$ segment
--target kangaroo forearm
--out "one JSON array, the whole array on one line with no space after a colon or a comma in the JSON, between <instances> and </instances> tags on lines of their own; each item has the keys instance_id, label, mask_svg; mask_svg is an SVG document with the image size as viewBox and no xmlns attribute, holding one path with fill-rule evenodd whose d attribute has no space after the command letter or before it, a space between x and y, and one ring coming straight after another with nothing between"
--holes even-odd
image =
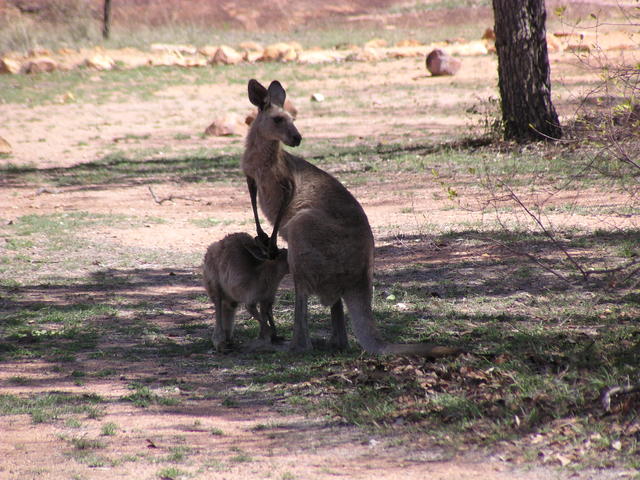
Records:
<instances>
[{"instance_id":1,"label":"kangaroo forearm","mask_svg":"<svg viewBox=\"0 0 640 480\"><path fill-rule=\"evenodd\" d=\"M247 175L246 179L251 201L255 224L258 237L263 238L268 238L267 234L265 233L260 224L258 211L257 200L257 185L254 179L248 176Z\"/></svg>"}]
</instances>

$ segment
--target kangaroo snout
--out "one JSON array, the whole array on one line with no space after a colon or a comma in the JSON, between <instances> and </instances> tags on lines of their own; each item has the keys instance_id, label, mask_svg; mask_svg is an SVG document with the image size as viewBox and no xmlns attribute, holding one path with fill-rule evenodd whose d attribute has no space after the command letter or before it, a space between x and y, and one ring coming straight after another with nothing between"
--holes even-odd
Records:
<instances>
[{"instance_id":1,"label":"kangaroo snout","mask_svg":"<svg viewBox=\"0 0 640 480\"><path fill-rule=\"evenodd\" d=\"M295 147L299 146L302 140L302 135L301 137L300 133L296 132L297 133L293 134L287 139L288 141L283 143L289 146L294 147Z\"/></svg>"}]
</instances>

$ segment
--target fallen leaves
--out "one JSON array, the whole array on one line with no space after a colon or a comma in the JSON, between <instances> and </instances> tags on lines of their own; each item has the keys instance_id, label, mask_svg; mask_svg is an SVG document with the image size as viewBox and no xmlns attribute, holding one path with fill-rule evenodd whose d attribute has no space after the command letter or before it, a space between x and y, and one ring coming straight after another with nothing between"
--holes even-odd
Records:
<instances>
[{"instance_id":1,"label":"fallen leaves","mask_svg":"<svg viewBox=\"0 0 640 480\"><path fill-rule=\"evenodd\" d=\"M332 365L320 383L314 384L319 396L328 395L338 399L347 395L352 401L361 390L360 408L370 408L375 398L383 398L391 406L371 420L372 425L406 429L410 425L424 425L426 432L430 431L429 425L438 422L439 426L451 424L455 427L455 443L482 443L501 450L509 462L524 463L537 457L541 463L565 467L587 463L604 467L615 464L615 457L640 453L640 419L636 418L640 396L637 392L618 397L611 411L621 413L619 417L611 414L604 419L595 390L589 398L587 390L567 394L561 387L554 391L554 385L566 385L557 379L562 373L548 373L543 381L541 373L523 376L509 364L516 360L510 354L501 354L490 360L467 353L454 361L432 361L414 358L364 358ZM348 410L337 409L333 412L339 417ZM371 396L371 392L380 392L384 397ZM538 372L538 364L533 361L533 371ZM550 358L549 362L554 365L557 358Z\"/></svg>"}]
</instances>

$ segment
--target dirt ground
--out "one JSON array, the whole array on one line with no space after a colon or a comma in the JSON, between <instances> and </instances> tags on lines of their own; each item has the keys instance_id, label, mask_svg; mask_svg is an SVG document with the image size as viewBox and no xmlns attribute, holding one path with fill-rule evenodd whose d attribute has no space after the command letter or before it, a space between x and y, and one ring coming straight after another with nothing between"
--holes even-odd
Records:
<instances>
[{"instance_id":1,"label":"dirt ground","mask_svg":"<svg viewBox=\"0 0 640 480\"><path fill-rule=\"evenodd\" d=\"M122 426L116 440L100 453L115 456L134 454L159 455L182 441L195 450L193 461L211 466L190 478L225 479L273 478L278 479L471 479L475 480L603 478L602 473L561 471L555 467L525 466L478 451L448 452L410 434L389 439L323 419L283 413L267 405L252 402L229 409L216 400L184 401L168 415L166 408L151 407L142 410L130 404L113 403L107 407L108 420ZM329 139L346 143L374 137L381 143L401 141L406 130L439 139L465 131L470 120L461 106L497 94L496 58L491 55L464 58L464 67L455 78L432 78L426 75L422 59L411 58L349 65L348 78L341 77L343 65L326 66L319 80L308 74L294 87L305 94L292 98L301 112L297 125L305 140L298 153L305 155L305 145ZM0 104L0 135L12 143L14 155L0 159L0 164L36 164L39 170L63 168L94 161L124 141L138 149L160 149L172 146L178 133L191 136L179 142L181 149L242 147L243 137L199 137L216 112L231 110L241 114L249 109L243 82L227 82L214 85L182 85L169 87L145 101L121 103L114 101L98 105L75 103L34 106ZM203 252L208 244L237 229L237 224L250 218L250 204L242 183L167 183L152 185L157 197L181 196L159 205L154 201L147 185L126 183L92 188L88 186L52 187L1 183L0 210L2 221L11 221L24 215L82 211L96 213L159 216L168 222L122 228L99 226L88 235L93 239L104 238L111 244L154 248L170 246L179 252ZM69 460L59 438L79 432L58 424L33 424L28 415L0 416L0 478L13 480L90 478L95 479L157 479L156 468L145 462L124 462L114 467L88 467ZM424 218L440 226L478 220L479 213L455 208L429 176L400 174L380 182L357 183L349 187L367 212L380 248L388 235L415 234ZM22 394L50 390L80 394L91 393L115 399L127 394L126 383L146 375L172 376L189 375L191 380L233 389L235 381L222 371L192 374L177 365L143 365L130 372L122 371L119 381L92 381L78 387L68 376L57 376L53 365L34 358L30 361L3 362L0 372L0 394ZM557 104L563 116L572 113L582 85L596 77L576 71L576 55L568 52L551 55ZM312 104L309 94L320 91L328 98L340 98L343 87L356 78L368 78L360 98L365 106L352 112L332 114L330 108ZM198 293L198 289L151 284L146 293L154 295ZM230 457L229 451L251 456L251 461L235 461L220 471L215 462ZM402 94L405 83L421 86L426 96L416 99ZM192 220L214 218L225 221L214 230L197 227ZM99 436L99 422L84 425L80 433L92 438ZM7 380L18 376L30 379L29 385L14 385ZM583 216L566 220L586 224L602 220ZM332 171L338 178L343 166L337 165ZM596 192L585 201L600 202ZM637 219L630 217L624 221L637 226ZM203 306L202 315L211 315L211 309ZM212 435L212 429L219 429L225 435ZM378 269L388 260L382 257Z\"/></svg>"}]
</instances>

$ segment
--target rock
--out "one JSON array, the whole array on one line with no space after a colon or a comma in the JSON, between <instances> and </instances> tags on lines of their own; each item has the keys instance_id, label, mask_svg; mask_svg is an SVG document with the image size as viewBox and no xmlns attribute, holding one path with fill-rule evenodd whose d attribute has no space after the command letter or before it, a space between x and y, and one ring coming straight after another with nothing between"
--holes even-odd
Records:
<instances>
[{"instance_id":1,"label":"rock","mask_svg":"<svg viewBox=\"0 0 640 480\"><path fill-rule=\"evenodd\" d=\"M41 57L39 58L35 58L29 61L24 65L22 67L21 71L28 74L31 74L55 71L58 67L57 63L51 58L47 57Z\"/></svg>"},{"instance_id":2,"label":"rock","mask_svg":"<svg viewBox=\"0 0 640 480\"><path fill-rule=\"evenodd\" d=\"M0 58L0 74L15 74L19 73L21 69L21 65L18 61L7 58Z\"/></svg>"},{"instance_id":3,"label":"rock","mask_svg":"<svg viewBox=\"0 0 640 480\"><path fill-rule=\"evenodd\" d=\"M247 62L250 63L254 63L262 59L263 55L263 51L244 51L243 55L243 59Z\"/></svg>"},{"instance_id":4,"label":"rock","mask_svg":"<svg viewBox=\"0 0 640 480\"><path fill-rule=\"evenodd\" d=\"M381 59L381 55L375 50L371 48L365 48L363 49L359 49L354 52L350 53L346 58L347 62L348 61L373 62Z\"/></svg>"},{"instance_id":5,"label":"rock","mask_svg":"<svg viewBox=\"0 0 640 480\"><path fill-rule=\"evenodd\" d=\"M198 49L198 53L210 59L214 57L219 47L215 46L208 45L202 47Z\"/></svg>"},{"instance_id":6,"label":"rock","mask_svg":"<svg viewBox=\"0 0 640 480\"><path fill-rule=\"evenodd\" d=\"M326 51L308 51L299 53L298 61L303 64L315 64L332 63L336 62L340 59L340 55L336 55L336 52Z\"/></svg>"},{"instance_id":7,"label":"rock","mask_svg":"<svg viewBox=\"0 0 640 480\"><path fill-rule=\"evenodd\" d=\"M414 39L407 39L399 41L394 45L397 47L416 47L424 45L420 42Z\"/></svg>"},{"instance_id":8,"label":"rock","mask_svg":"<svg viewBox=\"0 0 640 480\"><path fill-rule=\"evenodd\" d=\"M180 61L180 66L189 68L196 67L205 67L207 64L207 60L202 58L192 58L186 57L188 58L183 58L181 62Z\"/></svg>"},{"instance_id":9,"label":"rock","mask_svg":"<svg viewBox=\"0 0 640 480\"><path fill-rule=\"evenodd\" d=\"M238 45L239 49L246 50L244 51L262 52L265 48L260 44L256 42L252 41L245 41L243 42L242 42Z\"/></svg>"},{"instance_id":10,"label":"rock","mask_svg":"<svg viewBox=\"0 0 640 480\"><path fill-rule=\"evenodd\" d=\"M52 52L48 49L40 47L35 47L27 52L28 57L48 57L52 55Z\"/></svg>"},{"instance_id":11,"label":"rock","mask_svg":"<svg viewBox=\"0 0 640 480\"><path fill-rule=\"evenodd\" d=\"M325 100L325 96L323 94L319 93L315 93L311 96L311 100L315 102L322 102Z\"/></svg>"},{"instance_id":12,"label":"rock","mask_svg":"<svg viewBox=\"0 0 640 480\"><path fill-rule=\"evenodd\" d=\"M387 47L388 43L386 40L378 38L369 41L364 44L364 48L382 48Z\"/></svg>"},{"instance_id":13,"label":"rock","mask_svg":"<svg viewBox=\"0 0 640 480\"><path fill-rule=\"evenodd\" d=\"M238 45L239 49L242 50L243 59L248 62L253 63L262 59L264 53L264 49L262 45L256 42L250 41L245 41Z\"/></svg>"},{"instance_id":14,"label":"rock","mask_svg":"<svg viewBox=\"0 0 640 480\"><path fill-rule=\"evenodd\" d=\"M173 66L180 65L183 57L179 57L174 54L165 53L159 56L149 58L147 64L153 66Z\"/></svg>"},{"instance_id":15,"label":"rock","mask_svg":"<svg viewBox=\"0 0 640 480\"><path fill-rule=\"evenodd\" d=\"M566 46L566 50L570 52L585 52L587 53L591 51L591 49L589 45L580 43L576 44L572 43L570 43Z\"/></svg>"},{"instance_id":16,"label":"rock","mask_svg":"<svg viewBox=\"0 0 640 480\"><path fill-rule=\"evenodd\" d=\"M218 49L213 57L210 62L212 64L217 64L234 65L239 63L243 61L242 55L233 48L226 45L221 45Z\"/></svg>"},{"instance_id":17,"label":"rock","mask_svg":"<svg viewBox=\"0 0 640 480\"><path fill-rule=\"evenodd\" d=\"M55 101L62 104L69 103L75 101L75 97L72 92L67 91L63 94L59 95L55 97Z\"/></svg>"},{"instance_id":18,"label":"rock","mask_svg":"<svg viewBox=\"0 0 640 480\"><path fill-rule=\"evenodd\" d=\"M8 141L7 141L1 137L0 138L0 154L11 154L12 152L12 148Z\"/></svg>"},{"instance_id":19,"label":"rock","mask_svg":"<svg viewBox=\"0 0 640 480\"><path fill-rule=\"evenodd\" d=\"M298 50L296 49L297 45L292 45L288 43L281 42L267 46L264 50L260 61L273 61L288 62L297 60L298 56Z\"/></svg>"},{"instance_id":20,"label":"rock","mask_svg":"<svg viewBox=\"0 0 640 480\"><path fill-rule=\"evenodd\" d=\"M115 65L115 61L111 58L107 56L103 55L95 55L91 57L84 60L83 65L88 68L96 70L109 70L113 69Z\"/></svg>"},{"instance_id":21,"label":"rock","mask_svg":"<svg viewBox=\"0 0 640 480\"><path fill-rule=\"evenodd\" d=\"M206 129L204 133L207 136L225 136L240 135L244 133L246 128L246 125L238 114L231 113L226 114L226 115L216 118Z\"/></svg>"},{"instance_id":22,"label":"rock","mask_svg":"<svg viewBox=\"0 0 640 480\"><path fill-rule=\"evenodd\" d=\"M150 50L154 52L162 52L178 54L185 54L192 55L196 53L197 51L196 47L192 45L170 44L155 43L150 46Z\"/></svg>"},{"instance_id":23,"label":"rock","mask_svg":"<svg viewBox=\"0 0 640 480\"><path fill-rule=\"evenodd\" d=\"M245 120L244 120L246 125L249 126L251 125L257 116L258 112L258 110L256 109L254 109L246 115Z\"/></svg>"},{"instance_id":24,"label":"rock","mask_svg":"<svg viewBox=\"0 0 640 480\"><path fill-rule=\"evenodd\" d=\"M496 38L494 30L491 28L486 28L486 29L481 38L482 40L486 40L495 41Z\"/></svg>"},{"instance_id":25,"label":"rock","mask_svg":"<svg viewBox=\"0 0 640 480\"><path fill-rule=\"evenodd\" d=\"M299 53L303 51L304 50L302 46L299 42L295 41L291 41L287 43L289 44L289 46Z\"/></svg>"},{"instance_id":26,"label":"rock","mask_svg":"<svg viewBox=\"0 0 640 480\"><path fill-rule=\"evenodd\" d=\"M350 51L353 50L357 50L359 47L357 45L350 43L344 42L342 43L336 44L334 47L335 50L339 50L343 51L346 50Z\"/></svg>"},{"instance_id":27,"label":"rock","mask_svg":"<svg viewBox=\"0 0 640 480\"><path fill-rule=\"evenodd\" d=\"M556 36L547 34L546 38L547 42L547 48L549 52L562 52L563 50L563 46Z\"/></svg>"},{"instance_id":28,"label":"rock","mask_svg":"<svg viewBox=\"0 0 640 480\"><path fill-rule=\"evenodd\" d=\"M433 49L428 55L426 59L426 66L432 76L455 75L462 65L460 60L449 55L441 49Z\"/></svg>"},{"instance_id":29,"label":"rock","mask_svg":"<svg viewBox=\"0 0 640 480\"><path fill-rule=\"evenodd\" d=\"M471 56L485 55L489 53L487 46L486 41L479 40L475 41L453 44L446 46L448 52L450 55Z\"/></svg>"},{"instance_id":30,"label":"rock","mask_svg":"<svg viewBox=\"0 0 640 480\"><path fill-rule=\"evenodd\" d=\"M423 56L424 52L423 48L411 47L396 47L388 49L387 48L386 55L389 58L408 58L412 57Z\"/></svg>"}]
</instances>

